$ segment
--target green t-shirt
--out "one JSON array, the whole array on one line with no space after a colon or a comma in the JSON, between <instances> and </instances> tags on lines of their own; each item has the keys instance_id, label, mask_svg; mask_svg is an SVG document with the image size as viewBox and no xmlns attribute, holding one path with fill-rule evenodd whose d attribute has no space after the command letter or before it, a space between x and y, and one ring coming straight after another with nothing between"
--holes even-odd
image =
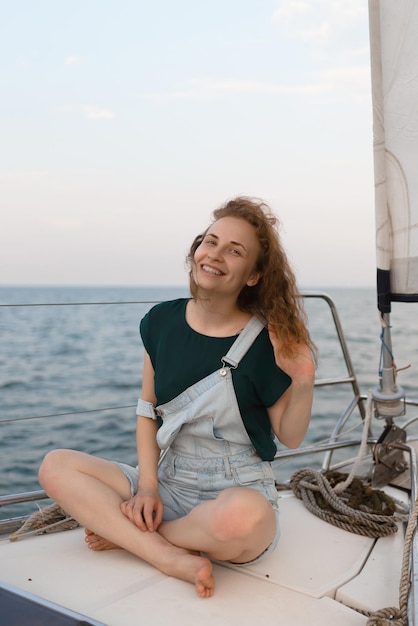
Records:
<instances>
[{"instance_id":1,"label":"green t-shirt","mask_svg":"<svg viewBox=\"0 0 418 626\"><path fill-rule=\"evenodd\" d=\"M210 337L194 331L188 324L185 316L188 299L184 298L164 302L153 307L140 322L141 337L145 348L149 355L155 372L154 385L158 405L168 402L190 386L218 369L222 366L221 359L228 351L237 337ZM243 423L256 450L263 460L273 460L276 451L266 407L272 406L281 396L291 383L291 378L276 365L272 346L268 336L267 329L263 329L242 359L236 370L232 370L233 383Z\"/></svg>"}]
</instances>

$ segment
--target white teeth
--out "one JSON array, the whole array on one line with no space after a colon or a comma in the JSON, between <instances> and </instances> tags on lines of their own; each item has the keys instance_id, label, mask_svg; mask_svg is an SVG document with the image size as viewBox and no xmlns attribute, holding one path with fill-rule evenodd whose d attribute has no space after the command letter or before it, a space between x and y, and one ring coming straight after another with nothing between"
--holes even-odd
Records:
<instances>
[{"instance_id":1,"label":"white teeth","mask_svg":"<svg viewBox=\"0 0 418 626\"><path fill-rule=\"evenodd\" d=\"M217 275L221 275L221 272L211 267L204 265L203 264L202 268L204 271Z\"/></svg>"}]
</instances>

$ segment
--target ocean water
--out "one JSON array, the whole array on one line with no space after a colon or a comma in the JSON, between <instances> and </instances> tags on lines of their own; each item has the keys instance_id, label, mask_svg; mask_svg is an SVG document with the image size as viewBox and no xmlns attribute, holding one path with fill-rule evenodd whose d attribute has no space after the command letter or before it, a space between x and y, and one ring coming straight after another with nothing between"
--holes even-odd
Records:
<instances>
[{"instance_id":1,"label":"ocean water","mask_svg":"<svg viewBox=\"0 0 418 626\"><path fill-rule=\"evenodd\" d=\"M141 385L142 351L138 328L140 320L154 302L187 295L187 290L173 287L0 287L0 495L39 489L36 472L46 451L59 447L79 449L102 457L136 464L135 435L135 408ZM380 349L380 326L373 289L341 289L316 289L327 294L334 300L362 393L378 384ZM399 373L399 382L410 396L417 398L418 305L394 303L391 317L393 350L398 368L411 366ZM347 375L329 308L324 300L307 298L305 304L312 336L319 350L318 379ZM326 439L349 398L349 388L327 387L316 388L312 420L305 443ZM32 512L37 505L31 503L0 508L0 519ZM308 465L318 464L320 460L312 457ZM280 468L284 479L288 471Z\"/></svg>"}]
</instances>

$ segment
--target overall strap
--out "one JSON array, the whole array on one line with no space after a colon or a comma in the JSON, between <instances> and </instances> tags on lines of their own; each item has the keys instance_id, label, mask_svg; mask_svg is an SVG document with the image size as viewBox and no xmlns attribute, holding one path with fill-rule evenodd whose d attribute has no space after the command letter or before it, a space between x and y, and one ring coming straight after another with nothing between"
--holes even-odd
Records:
<instances>
[{"instance_id":1,"label":"overall strap","mask_svg":"<svg viewBox=\"0 0 418 626\"><path fill-rule=\"evenodd\" d=\"M226 356L221 359L223 363L229 365L235 369L264 327L265 326L261 320L254 315L244 328L232 345Z\"/></svg>"},{"instance_id":2,"label":"overall strap","mask_svg":"<svg viewBox=\"0 0 418 626\"><path fill-rule=\"evenodd\" d=\"M241 360L253 343L256 338L265 326L255 315L247 324L232 345L226 356L221 359L222 363L228 365L232 368L236 368ZM139 399L138 401L136 414L156 420L158 414L156 409L152 403ZM213 376L214 374L208 376Z\"/></svg>"}]
</instances>

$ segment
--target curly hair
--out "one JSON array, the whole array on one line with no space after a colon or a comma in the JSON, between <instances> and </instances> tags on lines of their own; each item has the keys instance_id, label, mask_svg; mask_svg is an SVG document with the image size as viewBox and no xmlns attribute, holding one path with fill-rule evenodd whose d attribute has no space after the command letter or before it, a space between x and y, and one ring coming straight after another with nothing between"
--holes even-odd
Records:
<instances>
[{"instance_id":1,"label":"curly hair","mask_svg":"<svg viewBox=\"0 0 418 626\"><path fill-rule=\"evenodd\" d=\"M255 227L257 237L260 244L260 251L255 270L262 275L255 286L245 285L238 296L238 305L241 310L260 316L274 330L281 339L284 352L291 353L293 344L300 342L305 343L314 351L314 347L309 334L306 315L303 309L303 302L297 287L295 276L283 247L278 233L279 221L266 203L259 199L240 196L227 202L213 212L213 222L225 217L233 217L243 219ZM190 290L192 297L197 298L197 286L193 279L192 268L194 253L202 242L208 229L195 238L186 257L189 270Z\"/></svg>"}]
</instances>

